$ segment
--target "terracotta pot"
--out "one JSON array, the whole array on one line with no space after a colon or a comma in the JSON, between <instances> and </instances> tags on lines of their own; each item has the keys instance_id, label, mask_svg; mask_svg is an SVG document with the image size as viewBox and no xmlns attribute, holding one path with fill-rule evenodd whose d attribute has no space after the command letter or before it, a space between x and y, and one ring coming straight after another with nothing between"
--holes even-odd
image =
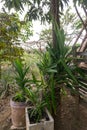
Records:
<instances>
[{"instance_id":1,"label":"terracotta pot","mask_svg":"<svg viewBox=\"0 0 87 130\"><path fill-rule=\"evenodd\" d=\"M18 129L23 128L26 126L25 117L25 109L27 104L23 102L16 102L11 99L10 101L11 111L12 124L13 124L12 128L18 128L16 129L20 128Z\"/></svg>"}]
</instances>

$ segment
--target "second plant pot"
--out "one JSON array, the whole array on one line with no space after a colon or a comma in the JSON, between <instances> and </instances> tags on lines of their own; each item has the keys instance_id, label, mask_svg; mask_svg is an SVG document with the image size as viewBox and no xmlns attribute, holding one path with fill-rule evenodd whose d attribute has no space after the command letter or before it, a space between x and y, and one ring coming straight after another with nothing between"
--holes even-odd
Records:
<instances>
[{"instance_id":1,"label":"second plant pot","mask_svg":"<svg viewBox=\"0 0 87 130\"><path fill-rule=\"evenodd\" d=\"M51 115L47 109L45 111L48 118L48 120L46 120L42 119L42 121L38 123L31 123L28 111L29 107L26 107L26 130L54 130L54 121Z\"/></svg>"}]
</instances>

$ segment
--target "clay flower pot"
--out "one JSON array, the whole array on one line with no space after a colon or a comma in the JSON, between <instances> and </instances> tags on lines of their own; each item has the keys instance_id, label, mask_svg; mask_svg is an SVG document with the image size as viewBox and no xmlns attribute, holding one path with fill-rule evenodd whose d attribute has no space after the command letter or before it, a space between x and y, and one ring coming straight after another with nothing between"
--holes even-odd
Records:
<instances>
[{"instance_id":1,"label":"clay flower pot","mask_svg":"<svg viewBox=\"0 0 87 130\"><path fill-rule=\"evenodd\" d=\"M43 120L42 118L42 121L38 123L33 123L31 124L29 117L28 111L29 107L26 107L25 112L26 110L26 130L54 130L54 121L48 110L46 108L46 113L49 119L50 120Z\"/></svg>"},{"instance_id":2,"label":"clay flower pot","mask_svg":"<svg viewBox=\"0 0 87 130\"><path fill-rule=\"evenodd\" d=\"M12 124L13 124L11 128L12 129L21 129L21 130L25 128L26 127L25 116L25 109L27 104L24 102L16 102L11 99L10 102L11 110L11 114Z\"/></svg>"}]
</instances>

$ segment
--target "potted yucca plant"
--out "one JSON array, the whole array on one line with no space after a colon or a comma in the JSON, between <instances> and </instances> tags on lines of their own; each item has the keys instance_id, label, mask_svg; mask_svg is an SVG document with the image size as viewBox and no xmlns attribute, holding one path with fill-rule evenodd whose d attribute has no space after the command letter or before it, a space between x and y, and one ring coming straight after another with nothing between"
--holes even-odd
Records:
<instances>
[{"instance_id":1,"label":"potted yucca plant","mask_svg":"<svg viewBox=\"0 0 87 130\"><path fill-rule=\"evenodd\" d=\"M43 129L46 130L51 129L49 130L54 130L54 121L51 115L47 109L46 108L47 105L43 97L43 93L45 92L44 89L45 85L40 81L37 80L33 74L32 82L33 80L33 87L34 85L33 89L28 90L26 91L30 91L26 93L30 93L30 95L30 97L29 95L30 100L32 103L32 107L26 107L26 130L39 130Z\"/></svg>"},{"instance_id":2,"label":"potted yucca plant","mask_svg":"<svg viewBox=\"0 0 87 130\"><path fill-rule=\"evenodd\" d=\"M40 62L37 64L41 73L42 74L45 81L47 85L46 90L47 93L46 93L44 97L47 102L47 103L49 110L51 110L52 113L54 118L54 128L57 129L58 129L60 124L60 120L61 106L61 92L65 86L66 87L70 89L69 90L76 92L77 92L77 96L79 96L79 91L78 93L79 86L83 86L81 85L81 81L79 79L83 77L84 74L83 73L79 67L78 69L78 67L73 61L77 59L74 57L73 56L73 48L69 46L67 46L65 42L65 38L64 31L58 27L57 23L54 23L55 29L56 40L55 47L51 44L48 43L48 47L47 45L46 50L47 51L39 53L40 58Z\"/></svg>"},{"instance_id":3,"label":"potted yucca plant","mask_svg":"<svg viewBox=\"0 0 87 130\"><path fill-rule=\"evenodd\" d=\"M42 129L46 130L51 129L49 130L54 130L54 121L51 115L47 109L38 108L40 107L39 105L36 109L36 107L34 108L26 108L26 130L42 130ZM41 106L41 107L44 105L40 104ZM41 111L42 110L44 111Z\"/></svg>"},{"instance_id":4,"label":"potted yucca plant","mask_svg":"<svg viewBox=\"0 0 87 130\"><path fill-rule=\"evenodd\" d=\"M26 76L28 72L29 68L30 67L25 67L27 66L23 64L20 60L16 60L13 64L15 70L15 74L14 78L18 87L18 92L15 93L15 94L10 101L11 110L12 124L13 124L11 128L14 129L14 128L21 129L25 127L26 126L25 119L25 108L27 104L26 101L27 100L26 95L27 95L26 92L29 81L27 77Z\"/></svg>"}]
</instances>

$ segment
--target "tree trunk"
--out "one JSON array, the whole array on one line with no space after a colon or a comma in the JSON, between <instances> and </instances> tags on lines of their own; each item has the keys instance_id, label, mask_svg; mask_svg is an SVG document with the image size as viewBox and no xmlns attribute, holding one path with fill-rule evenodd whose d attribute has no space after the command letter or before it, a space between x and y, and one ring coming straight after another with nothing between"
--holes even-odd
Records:
<instances>
[{"instance_id":1,"label":"tree trunk","mask_svg":"<svg viewBox=\"0 0 87 130\"><path fill-rule=\"evenodd\" d=\"M0 64L0 80L1 78L1 62Z\"/></svg>"},{"instance_id":2,"label":"tree trunk","mask_svg":"<svg viewBox=\"0 0 87 130\"><path fill-rule=\"evenodd\" d=\"M54 113L53 112L54 124L54 130L60 130L61 122L61 101L60 88L57 86L55 89L56 102L57 104L56 114Z\"/></svg>"},{"instance_id":3,"label":"tree trunk","mask_svg":"<svg viewBox=\"0 0 87 130\"><path fill-rule=\"evenodd\" d=\"M52 34L53 38L52 36L53 40L53 47L56 48L56 44L57 40L55 32L55 21L58 25L60 29L60 25L59 10L59 1L61 0L51 0L51 12L53 21L52 22ZM60 121L61 113L61 98L60 91L60 87L57 85L55 89L55 92L56 96L55 94L57 106L56 113L56 115L53 111L53 115L52 113L54 120L54 130L60 130L61 120Z\"/></svg>"},{"instance_id":4,"label":"tree trunk","mask_svg":"<svg viewBox=\"0 0 87 130\"><path fill-rule=\"evenodd\" d=\"M71 128L71 130L73 130L77 129L78 125L77 125L79 122L80 117L79 104L80 100L79 95L79 89L78 85L75 86L76 92L74 96L75 101L74 106L72 113L72 115L74 115L72 119Z\"/></svg>"},{"instance_id":5,"label":"tree trunk","mask_svg":"<svg viewBox=\"0 0 87 130\"><path fill-rule=\"evenodd\" d=\"M54 26L55 22L58 24L58 25L60 29L60 24L59 11L59 0L51 0L51 11L53 22L52 21L52 26L53 40L53 47L55 47L56 43L56 39L55 28L55 24Z\"/></svg>"}]
</instances>

